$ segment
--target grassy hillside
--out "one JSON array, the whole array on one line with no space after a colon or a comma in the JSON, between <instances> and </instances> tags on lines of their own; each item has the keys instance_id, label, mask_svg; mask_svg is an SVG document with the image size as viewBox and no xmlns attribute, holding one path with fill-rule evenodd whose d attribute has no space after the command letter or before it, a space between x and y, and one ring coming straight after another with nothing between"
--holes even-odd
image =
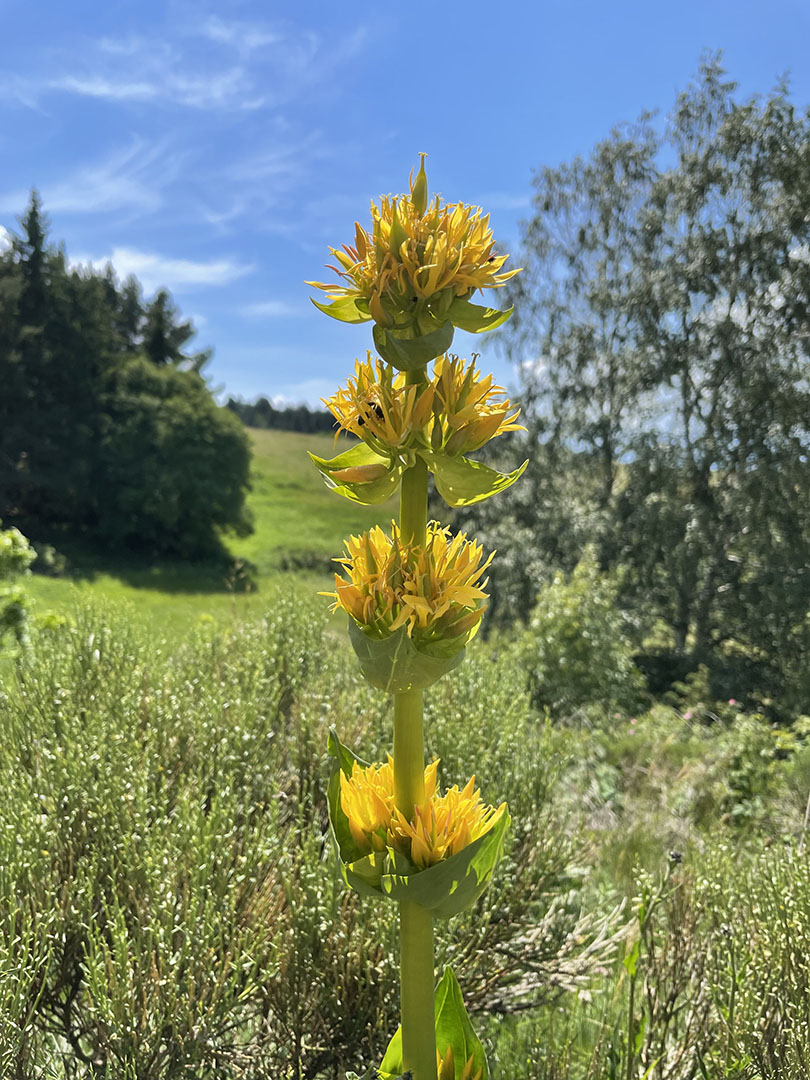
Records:
<instances>
[{"instance_id":1,"label":"grassy hillside","mask_svg":"<svg viewBox=\"0 0 810 1080\"><path fill-rule=\"evenodd\" d=\"M230 551L256 567L252 587L245 593L238 575L210 565L177 563L143 564L119 557L114 553L71 553L70 572L58 578L35 575L28 581L37 612L65 612L73 606L78 595L90 595L118 604L131 602L143 613L176 625L200 617L221 618L263 611L263 587L283 573L306 581L313 589L326 587L330 579L330 559L341 553L343 537L396 514L396 499L379 507L361 507L329 492L307 456L308 449L322 457L338 452L330 435L251 430L254 451L252 485L249 503L255 518L255 532L247 538L229 540Z\"/></svg>"}]
</instances>

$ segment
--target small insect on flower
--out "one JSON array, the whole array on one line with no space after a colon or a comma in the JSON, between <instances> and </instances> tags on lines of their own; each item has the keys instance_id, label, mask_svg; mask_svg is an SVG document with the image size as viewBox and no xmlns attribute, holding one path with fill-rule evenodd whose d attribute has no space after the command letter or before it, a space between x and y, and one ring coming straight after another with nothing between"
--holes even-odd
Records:
<instances>
[{"instance_id":1,"label":"small insect on flower","mask_svg":"<svg viewBox=\"0 0 810 1080\"><path fill-rule=\"evenodd\" d=\"M397 372L392 366L372 357L370 350L365 361L356 360L354 376L349 378L347 386L338 390L330 398L321 399L337 421L336 440L341 431L356 435L379 453L405 450L415 443L426 444L426 429L433 409L433 387L428 384L420 386L406 384L405 375Z\"/></svg>"},{"instance_id":2,"label":"small insect on flower","mask_svg":"<svg viewBox=\"0 0 810 1080\"><path fill-rule=\"evenodd\" d=\"M395 522L390 536L377 526L362 535L350 537L346 542L348 556L335 560L342 564L345 577L335 576L336 591L322 594L335 598L332 611L342 607L369 636L382 639L404 627L416 644L424 644L462 637L469 638L476 631L484 610L487 580L480 580L491 563L494 553L484 560L482 546L460 533L453 536L436 522L429 522L424 546L405 544Z\"/></svg>"}]
</instances>

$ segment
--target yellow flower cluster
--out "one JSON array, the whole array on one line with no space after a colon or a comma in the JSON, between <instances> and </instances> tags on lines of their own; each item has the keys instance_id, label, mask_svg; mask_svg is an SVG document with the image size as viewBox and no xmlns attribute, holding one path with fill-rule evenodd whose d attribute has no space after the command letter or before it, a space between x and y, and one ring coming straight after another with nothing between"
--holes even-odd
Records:
<instances>
[{"instance_id":1,"label":"yellow flower cluster","mask_svg":"<svg viewBox=\"0 0 810 1080\"><path fill-rule=\"evenodd\" d=\"M341 607L373 637L386 638L404 626L409 636L420 644L468 635L476 628L483 614L487 582L479 580L492 561L492 553L484 562L482 546L460 533L454 536L436 522L429 522L424 546L405 545L395 522L390 537L378 525L359 536L352 536L345 542L349 556L334 561L340 562L347 577L335 576L336 592L324 594L335 598L333 611Z\"/></svg>"},{"instance_id":2,"label":"yellow flower cluster","mask_svg":"<svg viewBox=\"0 0 810 1080\"><path fill-rule=\"evenodd\" d=\"M505 802L497 809L483 803L473 777L462 790L454 786L441 796L436 794L437 760L425 769L426 802L420 806L415 806L410 819L394 806L393 760L389 757L387 764L363 767L354 761L351 777L341 772L341 804L355 842L364 853L392 848L405 854L418 870L425 869L456 854L493 828L507 810Z\"/></svg>"},{"instance_id":3,"label":"yellow flower cluster","mask_svg":"<svg viewBox=\"0 0 810 1080\"><path fill-rule=\"evenodd\" d=\"M474 776L461 791L456 785L442 796L434 798L422 805L415 807L412 820L408 820L399 810L395 810L394 831L394 846L406 851L417 869L424 869L456 854L491 829L506 811L505 802L497 809L483 804L479 793L474 787Z\"/></svg>"},{"instance_id":4,"label":"yellow flower cluster","mask_svg":"<svg viewBox=\"0 0 810 1080\"><path fill-rule=\"evenodd\" d=\"M364 768L354 763L351 779L344 772L340 773L341 801L353 838L360 849L366 852L384 850L388 844L391 821L394 813L394 787L393 760L389 754L387 763ZM425 769L424 780L427 798L434 798L438 759Z\"/></svg>"},{"instance_id":5,"label":"yellow flower cluster","mask_svg":"<svg viewBox=\"0 0 810 1080\"><path fill-rule=\"evenodd\" d=\"M354 377L349 378L347 386L323 401L336 420L338 428L336 439L342 431L355 435L380 452L407 448L424 433L433 410L433 387L429 384L407 385L405 375L379 359L373 359L370 350L365 361L356 360Z\"/></svg>"},{"instance_id":6,"label":"yellow flower cluster","mask_svg":"<svg viewBox=\"0 0 810 1080\"><path fill-rule=\"evenodd\" d=\"M349 379L347 386L323 401L337 421L338 429L354 435L381 453L419 446L455 455L472 451L505 432L524 429L516 422L521 410L513 408L504 388L494 383L492 375L482 376L474 357L468 362L451 353L435 360L432 377L419 385L407 384L405 375L368 353L365 361L356 360L354 377Z\"/></svg>"},{"instance_id":7,"label":"yellow flower cluster","mask_svg":"<svg viewBox=\"0 0 810 1080\"><path fill-rule=\"evenodd\" d=\"M513 408L504 388L494 383L492 375L482 376L477 367L475 354L469 363L455 355L449 354L435 360L432 384L434 391L434 426L431 439L434 448L441 448L451 455L473 451L492 439L508 431L526 430L516 422L521 410Z\"/></svg>"},{"instance_id":8,"label":"yellow flower cluster","mask_svg":"<svg viewBox=\"0 0 810 1080\"><path fill-rule=\"evenodd\" d=\"M500 272L508 257L495 254L493 236L488 215L482 216L482 209L459 203L446 205L438 194L428 206L423 154L417 182L411 178L409 195L381 197L379 206L371 202L372 232L368 232L357 222L355 226L355 245L329 249L339 265L330 267L343 279L343 283L307 282L335 299L350 297L361 302L375 322L387 328L405 328L414 324L415 306L446 293L448 300L456 297L467 298L477 289L498 288L519 271Z\"/></svg>"}]
</instances>

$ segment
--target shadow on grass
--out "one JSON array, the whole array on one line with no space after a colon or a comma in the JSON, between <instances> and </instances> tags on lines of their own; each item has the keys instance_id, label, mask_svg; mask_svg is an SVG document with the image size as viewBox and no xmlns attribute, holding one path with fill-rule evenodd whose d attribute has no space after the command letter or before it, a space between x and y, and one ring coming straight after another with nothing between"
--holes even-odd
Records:
<instances>
[{"instance_id":1,"label":"shadow on grass","mask_svg":"<svg viewBox=\"0 0 810 1080\"><path fill-rule=\"evenodd\" d=\"M68 579L78 582L92 582L102 575L113 577L136 589L148 589L171 594L241 594L258 591L256 567L248 560L236 557L224 547L205 559L188 560L175 556L154 556L139 552L103 550L85 540L66 538L53 543L33 541L38 557L31 569L38 574Z\"/></svg>"}]
</instances>

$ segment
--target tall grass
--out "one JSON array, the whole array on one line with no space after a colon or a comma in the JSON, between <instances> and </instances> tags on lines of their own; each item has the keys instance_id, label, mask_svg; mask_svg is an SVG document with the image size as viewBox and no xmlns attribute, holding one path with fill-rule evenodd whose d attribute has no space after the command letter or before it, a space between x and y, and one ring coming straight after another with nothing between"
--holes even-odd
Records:
<instances>
[{"instance_id":1,"label":"tall grass","mask_svg":"<svg viewBox=\"0 0 810 1080\"><path fill-rule=\"evenodd\" d=\"M378 1060L397 1018L392 911L347 892L333 869L324 798L326 732L331 724L378 759L387 753L388 703L363 683L315 599L278 588L267 595L268 616L245 623L201 623L184 639L170 641L129 612L82 605L66 623L39 630L27 655L7 671L0 701L0 1075L20 1080L170 1080L187 1077L333 1080ZM709 719L660 705L637 717L580 713L575 722L553 724L533 709L517 650L494 663L489 648L477 645L464 665L435 688L427 702L428 753L441 758L442 784L464 781L481 759L490 773L478 777L485 798L506 796L515 822L510 848L485 905L451 921L439 959L458 970L467 1001L485 1023L493 1076L509 1080L752 1078L797 1080L810 1074L810 872L801 841L808 773L804 728L775 729L761 719L715 708Z\"/></svg>"}]
</instances>

